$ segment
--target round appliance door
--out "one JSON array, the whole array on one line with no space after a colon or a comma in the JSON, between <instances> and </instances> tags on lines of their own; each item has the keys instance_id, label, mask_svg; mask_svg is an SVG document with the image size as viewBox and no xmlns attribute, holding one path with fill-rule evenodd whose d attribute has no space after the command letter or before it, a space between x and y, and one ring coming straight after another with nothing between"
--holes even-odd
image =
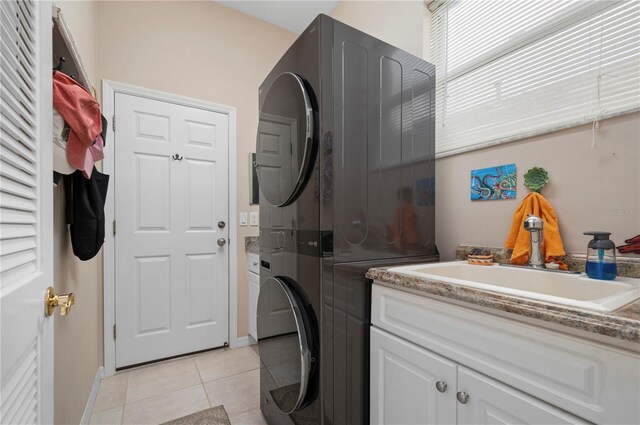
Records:
<instances>
[{"instance_id":1,"label":"round appliance door","mask_svg":"<svg viewBox=\"0 0 640 425\"><path fill-rule=\"evenodd\" d=\"M306 406L312 368L313 358L310 322L301 300L285 279L270 277L262 282L259 296L257 325L260 362L263 369L261 373L261 389L269 392L271 398L282 412L289 414Z\"/></svg>"},{"instance_id":2,"label":"round appliance door","mask_svg":"<svg viewBox=\"0 0 640 425\"><path fill-rule=\"evenodd\" d=\"M293 202L303 188L313 159L313 112L311 102L302 79L295 74L287 72L280 75L270 87L260 111L256 151L257 172L260 188L266 201L273 206L286 206Z\"/></svg>"}]
</instances>

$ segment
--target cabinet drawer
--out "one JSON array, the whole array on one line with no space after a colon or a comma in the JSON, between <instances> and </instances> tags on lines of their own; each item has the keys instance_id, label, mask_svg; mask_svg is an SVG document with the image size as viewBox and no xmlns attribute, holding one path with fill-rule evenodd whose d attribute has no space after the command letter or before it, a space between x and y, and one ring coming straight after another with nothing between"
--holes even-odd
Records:
<instances>
[{"instance_id":1,"label":"cabinet drawer","mask_svg":"<svg viewBox=\"0 0 640 425\"><path fill-rule=\"evenodd\" d=\"M254 253L248 253L247 259L248 263L248 270L259 275L260 273L260 264L259 255Z\"/></svg>"},{"instance_id":2,"label":"cabinet drawer","mask_svg":"<svg viewBox=\"0 0 640 425\"><path fill-rule=\"evenodd\" d=\"M483 373L585 419L599 423L640 423L638 404L640 397L640 356L585 340L428 298L374 284L372 294L372 321L374 325L446 357Z\"/></svg>"}]
</instances>

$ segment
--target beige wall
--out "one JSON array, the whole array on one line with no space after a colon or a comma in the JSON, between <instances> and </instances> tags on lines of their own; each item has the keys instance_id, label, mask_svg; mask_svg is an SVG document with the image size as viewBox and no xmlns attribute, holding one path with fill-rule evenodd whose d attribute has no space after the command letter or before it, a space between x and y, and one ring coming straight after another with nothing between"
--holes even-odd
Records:
<instances>
[{"instance_id":1,"label":"beige wall","mask_svg":"<svg viewBox=\"0 0 640 425\"><path fill-rule=\"evenodd\" d=\"M237 112L237 189L237 211L257 211L258 206L250 206L248 202L248 154L255 151L255 136L257 128L258 87L277 61L296 38L294 34L211 1L182 2L99 2L98 42L99 79L107 79L235 107ZM238 337L247 336L247 268L243 237L258 234L258 227L238 227L238 241L232 241L230 248L236 250L238 257Z\"/></svg>"},{"instance_id":2,"label":"beige wall","mask_svg":"<svg viewBox=\"0 0 640 425\"><path fill-rule=\"evenodd\" d=\"M533 166L541 166L549 172L550 182L541 192L552 204L558 216L562 239L567 252L584 253L589 238L581 233L590 230L603 230L612 232L612 239L618 244L640 232L640 113L602 121L595 148L591 149L591 125L584 125L516 142L436 160L436 240L443 260L453 259L456 245L461 244L503 246L510 227L513 214L528 191L523 185L525 172ZM469 190L470 170L498 165L515 162L517 169L517 200L483 201L470 202Z\"/></svg>"},{"instance_id":3,"label":"beige wall","mask_svg":"<svg viewBox=\"0 0 640 425\"><path fill-rule=\"evenodd\" d=\"M102 308L102 254L87 262L79 261L72 253L68 227L65 223L64 204L64 189L60 184L54 191L54 287L57 293L75 292L76 302L69 315L62 317L56 311L54 321L55 340L54 345L54 419L56 424L75 424L79 423L86 405L97 370L103 363ZM95 29L97 25L97 4L93 2L57 2L71 31L85 67L93 85L97 87L97 33Z\"/></svg>"},{"instance_id":4,"label":"beige wall","mask_svg":"<svg viewBox=\"0 0 640 425\"><path fill-rule=\"evenodd\" d=\"M424 45L423 38L423 23L425 10L422 0L404 1L341 1L329 15L336 19L417 56L422 57Z\"/></svg>"}]
</instances>

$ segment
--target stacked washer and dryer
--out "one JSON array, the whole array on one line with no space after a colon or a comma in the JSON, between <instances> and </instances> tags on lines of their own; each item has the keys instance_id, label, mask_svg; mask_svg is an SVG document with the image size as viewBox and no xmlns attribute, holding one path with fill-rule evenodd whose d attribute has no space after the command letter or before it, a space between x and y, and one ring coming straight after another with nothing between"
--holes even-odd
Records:
<instances>
[{"instance_id":1,"label":"stacked washer and dryer","mask_svg":"<svg viewBox=\"0 0 640 425\"><path fill-rule=\"evenodd\" d=\"M258 338L261 372L261 409L270 424L364 424L369 422L369 341L371 282L364 277L368 268L438 260L434 231L435 205L434 119L435 111L435 66L324 15L319 15L294 43L259 88L259 124L257 140L257 169L261 193L260 216L260 290L257 315Z\"/></svg>"}]
</instances>

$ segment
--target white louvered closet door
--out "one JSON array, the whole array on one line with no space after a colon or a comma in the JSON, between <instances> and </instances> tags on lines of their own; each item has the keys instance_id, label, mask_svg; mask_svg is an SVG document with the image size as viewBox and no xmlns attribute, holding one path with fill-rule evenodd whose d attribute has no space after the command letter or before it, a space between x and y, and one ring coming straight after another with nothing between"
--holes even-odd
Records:
<instances>
[{"instance_id":1,"label":"white louvered closet door","mask_svg":"<svg viewBox=\"0 0 640 425\"><path fill-rule=\"evenodd\" d=\"M0 264L0 424L53 423L53 317L45 317L44 302L46 288L53 285L52 203L51 80L51 2L2 0L0 4Z\"/></svg>"}]
</instances>

